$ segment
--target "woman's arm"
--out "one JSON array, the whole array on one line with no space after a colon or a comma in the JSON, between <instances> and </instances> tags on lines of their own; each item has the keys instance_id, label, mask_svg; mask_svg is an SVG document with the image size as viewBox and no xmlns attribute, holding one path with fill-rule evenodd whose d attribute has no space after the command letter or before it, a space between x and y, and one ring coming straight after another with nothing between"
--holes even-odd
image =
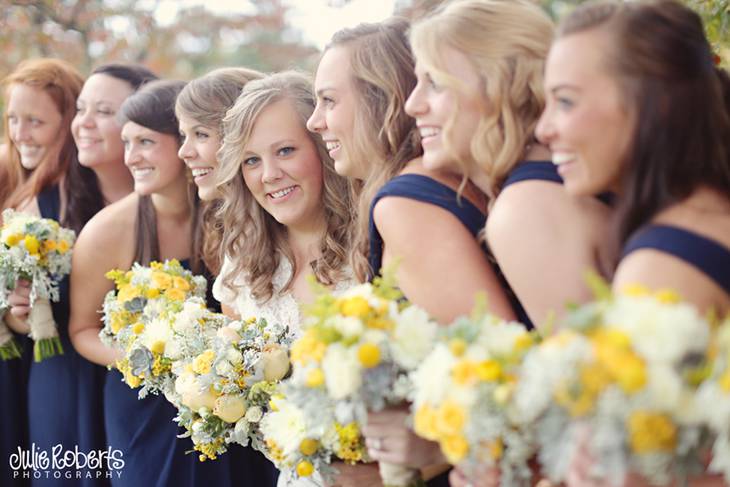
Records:
<instances>
[{"instance_id":1,"label":"woman's arm","mask_svg":"<svg viewBox=\"0 0 730 487\"><path fill-rule=\"evenodd\" d=\"M490 310L505 319L514 319L515 315L503 289L477 240L453 214L437 206L400 197L387 197L380 200L374 208L374 221L384 241L383 266L398 260L397 277L400 288L410 301L426 310L434 319L443 324L448 324L456 317L467 314L472 311L477 293L486 291Z\"/></svg>"}]
</instances>

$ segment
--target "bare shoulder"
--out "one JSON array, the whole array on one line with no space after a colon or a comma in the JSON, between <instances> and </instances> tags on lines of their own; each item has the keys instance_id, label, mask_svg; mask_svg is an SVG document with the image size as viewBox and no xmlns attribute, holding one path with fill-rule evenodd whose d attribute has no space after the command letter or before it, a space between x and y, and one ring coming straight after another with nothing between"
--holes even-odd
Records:
<instances>
[{"instance_id":1,"label":"bare shoulder","mask_svg":"<svg viewBox=\"0 0 730 487\"><path fill-rule=\"evenodd\" d=\"M105 263L116 260L128 260L121 257L127 254L131 256L134 236L134 228L137 206L137 195L133 193L104 208L88 221L78 236L75 248L75 254L87 256L89 260L100 259Z\"/></svg>"}]
</instances>

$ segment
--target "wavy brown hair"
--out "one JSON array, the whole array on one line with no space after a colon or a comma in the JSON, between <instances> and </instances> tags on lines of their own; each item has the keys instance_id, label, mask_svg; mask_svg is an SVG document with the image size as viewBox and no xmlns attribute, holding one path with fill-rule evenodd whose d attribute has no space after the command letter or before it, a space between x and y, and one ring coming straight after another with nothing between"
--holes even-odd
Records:
<instances>
[{"instance_id":1,"label":"wavy brown hair","mask_svg":"<svg viewBox=\"0 0 730 487\"><path fill-rule=\"evenodd\" d=\"M73 66L59 59L41 58L24 61L2 81L5 91L5 98L8 99L13 86L22 84L42 90L50 96L62 118L59 136L63 141L57 160L42 161L32 172L22 167L17 149L11 139L8 127L8 114L6 110L3 116L3 124L6 129L3 142L6 152L0 159L4 161L0 166L0 208L9 207L16 207L49 187L59 183L72 164L78 164L76 146L71 133L70 126L76 112L76 100L83 86L83 78Z\"/></svg>"},{"instance_id":2,"label":"wavy brown hair","mask_svg":"<svg viewBox=\"0 0 730 487\"><path fill-rule=\"evenodd\" d=\"M545 62L553 36L554 27L552 21L537 5L527 0L460 0L447 5L430 16L414 24L410 36L415 56L426 68L437 83L455 90L464 91L463 83L446 72L442 46L446 45L464 54L478 73L481 83L480 94L485 102L479 122L471 142L470 152L472 160L464 161L462 156L457 158L467 175L477 166L489 175L490 187L486 191L493 202L508 174L525 155L526 146L534 140L534 131L545 104L543 77ZM453 128L460 109L457 105L445 126L445 145L453 154Z\"/></svg>"},{"instance_id":3,"label":"wavy brown hair","mask_svg":"<svg viewBox=\"0 0 730 487\"><path fill-rule=\"evenodd\" d=\"M224 134L223 144L218 153L219 166L218 185L223 197L220 215L224 223L223 252L233 263L231 271L223 277L223 284L232 289L236 289L237 276L243 275L255 298L263 302L270 299L274 292L272 281L282 257L292 262L293 272L283 290L288 290L297 271L295 259L287 238L286 227L278 222L259 205L245 184L241 170L242 156L258 117L266 108L281 100L288 100L295 109L302 127L306 132L306 122L313 112L315 103L311 82L307 77L297 72L288 71L270 75L247 83L241 95L223 120ZM320 244L320 257L309 263L319 283L330 285L347 278L347 250L349 246L351 218L350 186L346 179L336 174L333 163L321 138L307 131L317 150L323 165L323 181L322 204L325 216L326 229Z\"/></svg>"},{"instance_id":4,"label":"wavy brown hair","mask_svg":"<svg viewBox=\"0 0 730 487\"><path fill-rule=\"evenodd\" d=\"M673 0L655 0L642 2L592 2L580 6L560 24L558 35L564 37L575 33L599 29L609 37L603 63L608 73L616 79L624 99L624 105L634 116L632 141L627 153L620 200L617 210L619 217L619 245L623 245L630 235L664 209L687 198L697 188L703 186L716 190L720 194L730 196L730 80L726 71L716 66L712 49L705 35L700 17L690 9Z\"/></svg>"},{"instance_id":5,"label":"wavy brown hair","mask_svg":"<svg viewBox=\"0 0 730 487\"><path fill-rule=\"evenodd\" d=\"M353 241L349 254L349 261L357 278L364 282L374 272L368 266L369 236L368 231L370 206L378 190L388 181L400 173L407 163L423 154L414 118L407 115L404 108L407 99L416 84L414 70L415 64L408 41L408 21L401 18L392 18L380 23L366 23L336 32L327 48L345 47L349 54L350 74L358 99L354 128L354 147L348 154L355 166L370 167L369 175L357 193L357 220L354 230Z\"/></svg>"},{"instance_id":6,"label":"wavy brown hair","mask_svg":"<svg viewBox=\"0 0 730 487\"><path fill-rule=\"evenodd\" d=\"M175 111L178 118L183 117L190 118L218 133L221 141L223 140L223 119L226 113L233 105L244 87L249 81L263 77L263 73L245 68L230 67L218 69L189 82L176 98ZM219 273L222 260L221 249L224 229L223 222L218 216L223 201L218 199L202 203L202 215L198 222L201 227L196 233L202 233L202 258L208 270L213 274Z\"/></svg>"}]
</instances>

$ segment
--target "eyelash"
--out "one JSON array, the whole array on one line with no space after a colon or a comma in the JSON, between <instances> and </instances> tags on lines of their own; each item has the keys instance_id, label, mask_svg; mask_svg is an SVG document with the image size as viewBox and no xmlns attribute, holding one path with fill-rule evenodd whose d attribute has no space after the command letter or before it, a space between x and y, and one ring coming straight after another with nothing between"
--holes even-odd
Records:
<instances>
[{"instance_id":1,"label":"eyelash","mask_svg":"<svg viewBox=\"0 0 730 487\"><path fill-rule=\"evenodd\" d=\"M258 163L259 159L258 157L251 157L243 160L243 164L247 166L251 166L257 163Z\"/></svg>"},{"instance_id":2,"label":"eyelash","mask_svg":"<svg viewBox=\"0 0 730 487\"><path fill-rule=\"evenodd\" d=\"M277 150L277 155L279 155L285 157L289 155L296 150L294 147L288 146L287 147L279 148L281 149ZM285 151L287 151L286 155L281 153Z\"/></svg>"}]
</instances>

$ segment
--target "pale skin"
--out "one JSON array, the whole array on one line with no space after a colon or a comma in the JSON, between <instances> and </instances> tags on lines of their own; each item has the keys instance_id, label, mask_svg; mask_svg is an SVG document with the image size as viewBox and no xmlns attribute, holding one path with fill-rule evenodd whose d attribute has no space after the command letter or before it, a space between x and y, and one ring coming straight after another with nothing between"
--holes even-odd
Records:
<instances>
[{"instance_id":1,"label":"pale skin","mask_svg":"<svg viewBox=\"0 0 730 487\"><path fill-rule=\"evenodd\" d=\"M110 269L129 269L133 263L135 242L134 227L139 198L139 194L149 194L155 207L161 260L174 258L180 260L189 257L191 213L187 203L188 186L183 163L177 157L177 141L173 136L149 130L139 130L140 126L126 136L125 163L134 171L140 168L152 168L152 175L139 177L135 182L135 191L118 202L105 208L87 223L77 240L74 252L71 277L71 313L69 330L72 342L77 351L88 360L101 365L110 365L120 358L119 352L102 344L98 336L102 323L98 311L102 306L104 297L114 284L103 275Z\"/></svg>"},{"instance_id":2,"label":"pale skin","mask_svg":"<svg viewBox=\"0 0 730 487\"><path fill-rule=\"evenodd\" d=\"M611 189L620 192L622 176L626 170L626 148L630 144L634 123L632 114L615 78L602 63L610 39L605 31L595 29L565 36L554 43L548 58L545 83L548 96L548 104L538 127L538 135L562 158L561 172L566 180L566 189L574 195ZM656 250L644 249L631 253L618 264L612 284L614 291L619 292L628 284L641 284L651 289L672 289L703 313L713 310L723 317L730 309L730 296L700 270L677 258ZM726 248L730 248L730 198L706 187L697 187L687 198L659 212L646 223L676 226L714 240ZM585 437L570 467L567 484L571 486L594 487L607 485L604 481L591 478L590 473L593 462ZM725 485L718 475L703 474L690 479L689 486L714 486ZM630 472L623 485L641 487L648 485L645 478Z\"/></svg>"}]
</instances>

